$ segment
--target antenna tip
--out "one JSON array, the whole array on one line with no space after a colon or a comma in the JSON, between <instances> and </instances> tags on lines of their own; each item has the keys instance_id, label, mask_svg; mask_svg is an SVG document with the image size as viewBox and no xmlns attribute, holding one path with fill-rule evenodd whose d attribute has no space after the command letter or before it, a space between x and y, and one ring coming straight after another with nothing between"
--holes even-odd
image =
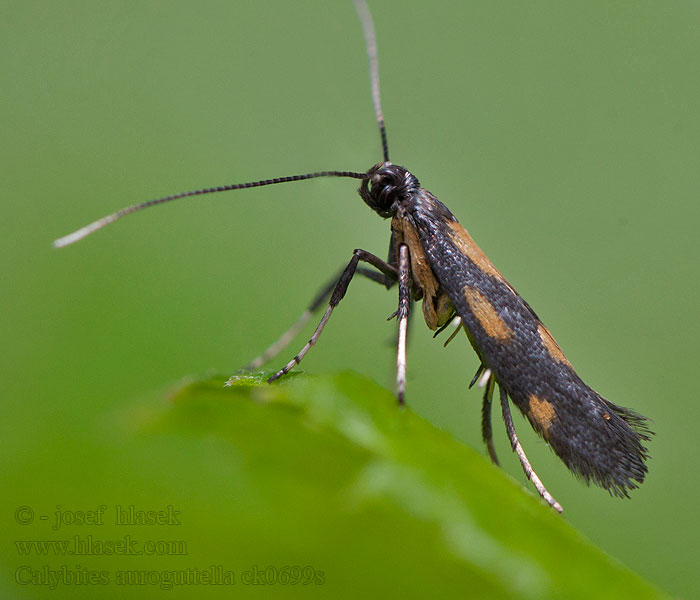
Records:
<instances>
[{"instance_id":1,"label":"antenna tip","mask_svg":"<svg viewBox=\"0 0 700 600\"><path fill-rule=\"evenodd\" d=\"M111 223L119 218L120 213L115 213L92 223L58 239L54 240L53 245L54 248L62 248L72 244L81 240L95 231L102 228Z\"/></svg>"},{"instance_id":2,"label":"antenna tip","mask_svg":"<svg viewBox=\"0 0 700 600\"><path fill-rule=\"evenodd\" d=\"M67 235L57 239L53 241L52 246L58 249L72 244L80 240L84 237L90 233L85 231L85 228L79 230Z\"/></svg>"},{"instance_id":3,"label":"antenna tip","mask_svg":"<svg viewBox=\"0 0 700 600\"><path fill-rule=\"evenodd\" d=\"M52 247L57 249L62 248L73 243L74 240L68 239L70 238L72 234L71 235L65 236L57 239L52 242Z\"/></svg>"}]
</instances>

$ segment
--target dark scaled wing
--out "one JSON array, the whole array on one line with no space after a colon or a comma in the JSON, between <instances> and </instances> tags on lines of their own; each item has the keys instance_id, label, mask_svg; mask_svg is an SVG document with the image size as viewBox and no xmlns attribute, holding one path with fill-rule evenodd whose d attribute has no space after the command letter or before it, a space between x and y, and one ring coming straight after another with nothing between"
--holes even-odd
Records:
<instances>
[{"instance_id":1,"label":"dark scaled wing","mask_svg":"<svg viewBox=\"0 0 700 600\"><path fill-rule=\"evenodd\" d=\"M645 460L649 457L643 443L650 435L644 416L606 400L581 380L535 313L490 262L449 210L427 190L420 189L407 209L407 217L417 232L436 278L452 302L465 327L472 346L514 403L572 472L588 482L592 481L618 496L627 496L627 491L643 481L647 472Z\"/></svg>"}]
</instances>

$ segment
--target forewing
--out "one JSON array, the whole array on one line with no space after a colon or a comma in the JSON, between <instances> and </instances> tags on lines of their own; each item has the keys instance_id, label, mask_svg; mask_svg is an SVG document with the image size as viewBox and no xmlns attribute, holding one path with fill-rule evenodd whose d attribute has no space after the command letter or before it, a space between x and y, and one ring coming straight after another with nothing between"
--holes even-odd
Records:
<instances>
[{"instance_id":1,"label":"forewing","mask_svg":"<svg viewBox=\"0 0 700 600\"><path fill-rule=\"evenodd\" d=\"M604 399L581 380L537 315L492 264L448 209L426 190L419 191L409 213L436 278L451 300L466 329L469 339L485 366L491 370L499 384L504 387L513 402L569 468L588 482L592 480L617 495L627 495L627 491L643 481L647 470L645 463L647 452L641 441L650 439L644 417Z\"/></svg>"}]
</instances>

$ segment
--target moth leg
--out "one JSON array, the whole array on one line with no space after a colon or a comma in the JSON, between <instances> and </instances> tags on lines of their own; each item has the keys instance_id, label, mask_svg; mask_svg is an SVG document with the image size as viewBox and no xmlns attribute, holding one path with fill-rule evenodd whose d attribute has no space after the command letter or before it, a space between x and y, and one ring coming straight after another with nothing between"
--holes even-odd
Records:
<instances>
[{"instance_id":1,"label":"moth leg","mask_svg":"<svg viewBox=\"0 0 700 600\"><path fill-rule=\"evenodd\" d=\"M271 383L289 372L294 366L298 365L310 349L318 340L333 311L343 298L356 271L360 261L366 262L374 267L389 279L396 278L397 269L381 259L370 253L356 248L350 261L338 280L332 292L328 306L315 331L309 340L295 357L280 370L266 380Z\"/></svg>"},{"instance_id":2,"label":"moth leg","mask_svg":"<svg viewBox=\"0 0 700 600\"><path fill-rule=\"evenodd\" d=\"M443 328L447 326L454 326L455 328L454 330L443 344L443 347L446 347L458 334L461 329L462 329L463 325L461 318L457 316L447 323ZM438 332L436 332L436 336L437 335L442 329Z\"/></svg>"},{"instance_id":3,"label":"moth leg","mask_svg":"<svg viewBox=\"0 0 700 600\"><path fill-rule=\"evenodd\" d=\"M260 355L249 362L246 366L242 367L239 371L250 371L259 369L262 365L273 359L288 346L299 333L317 310L327 301L331 293L338 282L342 272L326 283L311 301L309 305L294 323L272 344ZM356 272L390 289L397 281L397 272L391 278L386 274L358 266Z\"/></svg>"},{"instance_id":4,"label":"moth leg","mask_svg":"<svg viewBox=\"0 0 700 600\"><path fill-rule=\"evenodd\" d=\"M490 377L484 387L484 391L482 409L482 437L487 447L488 452L491 459L494 464L499 465L499 462L495 450L493 439L493 435L491 419L491 411L493 394L495 386L495 381L493 377ZM479 375L484 366L482 365L477 373Z\"/></svg>"},{"instance_id":5,"label":"moth leg","mask_svg":"<svg viewBox=\"0 0 700 600\"><path fill-rule=\"evenodd\" d=\"M517 454L527 478L531 480L540 496L553 508L561 513L563 509L561 506L546 489L537 475L532 468L517 437L514 427L509 406L507 393L503 386L499 385L501 406L506 428L511 444L512 448Z\"/></svg>"},{"instance_id":6,"label":"moth leg","mask_svg":"<svg viewBox=\"0 0 700 600\"><path fill-rule=\"evenodd\" d=\"M391 277L383 273L363 267L357 267L356 273L385 286L387 289L391 289L397 282L398 278L398 270L394 267L387 264L389 268L395 270ZM330 284L328 288L332 287Z\"/></svg>"},{"instance_id":7,"label":"moth leg","mask_svg":"<svg viewBox=\"0 0 700 600\"><path fill-rule=\"evenodd\" d=\"M485 368L483 364L484 363L480 364L468 387L470 389L473 387L477 380L483 372Z\"/></svg>"},{"instance_id":8,"label":"moth leg","mask_svg":"<svg viewBox=\"0 0 700 600\"><path fill-rule=\"evenodd\" d=\"M397 372L396 377L398 403L403 406L406 386L406 346L411 290L409 276L409 261L408 246L402 243L399 248L399 301L397 315L399 325L397 345Z\"/></svg>"}]
</instances>

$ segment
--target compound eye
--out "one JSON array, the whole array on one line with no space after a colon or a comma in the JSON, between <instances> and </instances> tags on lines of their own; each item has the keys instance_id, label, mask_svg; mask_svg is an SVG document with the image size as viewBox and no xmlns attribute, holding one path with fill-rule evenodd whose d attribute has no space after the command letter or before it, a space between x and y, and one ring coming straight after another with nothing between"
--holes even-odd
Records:
<instances>
[{"instance_id":1,"label":"compound eye","mask_svg":"<svg viewBox=\"0 0 700 600\"><path fill-rule=\"evenodd\" d=\"M371 188L374 194L378 195L387 193L387 190L394 190L401 181L401 178L394 172L388 169L383 169L376 173L371 182Z\"/></svg>"},{"instance_id":2,"label":"compound eye","mask_svg":"<svg viewBox=\"0 0 700 600\"><path fill-rule=\"evenodd\" d=\"M363 184L360 193L367 204L382 217L387 218L395 214L397 202L401 202L402 197L410 191L406 184L405 178L408 173L404 168L388 163L384 163L375 166L367 173L371 176Z\"/></svg>"},{"instance_id":3,"label":"compound eye","mask_svg":"<svg viewBox=\"0 0 700 600\"><path fill-rule=\"evenodd\" d=\"M388 178L385 173L378 172L371 180L370 185L371 189L373 193L379 193L386 186L388 182Z\"/></svg>"},{"instance_id":4,"label":"compound eye","mask_svg":"<svg viewBox=\"0 0 700 600\"><path fill-rule=\"evenodd\" d=\"M383 175L372 185L371 192L373 196L382 207L388 208L393 201L392 199L395 187L391 177Z\"/></svg>"}]
</instances>

